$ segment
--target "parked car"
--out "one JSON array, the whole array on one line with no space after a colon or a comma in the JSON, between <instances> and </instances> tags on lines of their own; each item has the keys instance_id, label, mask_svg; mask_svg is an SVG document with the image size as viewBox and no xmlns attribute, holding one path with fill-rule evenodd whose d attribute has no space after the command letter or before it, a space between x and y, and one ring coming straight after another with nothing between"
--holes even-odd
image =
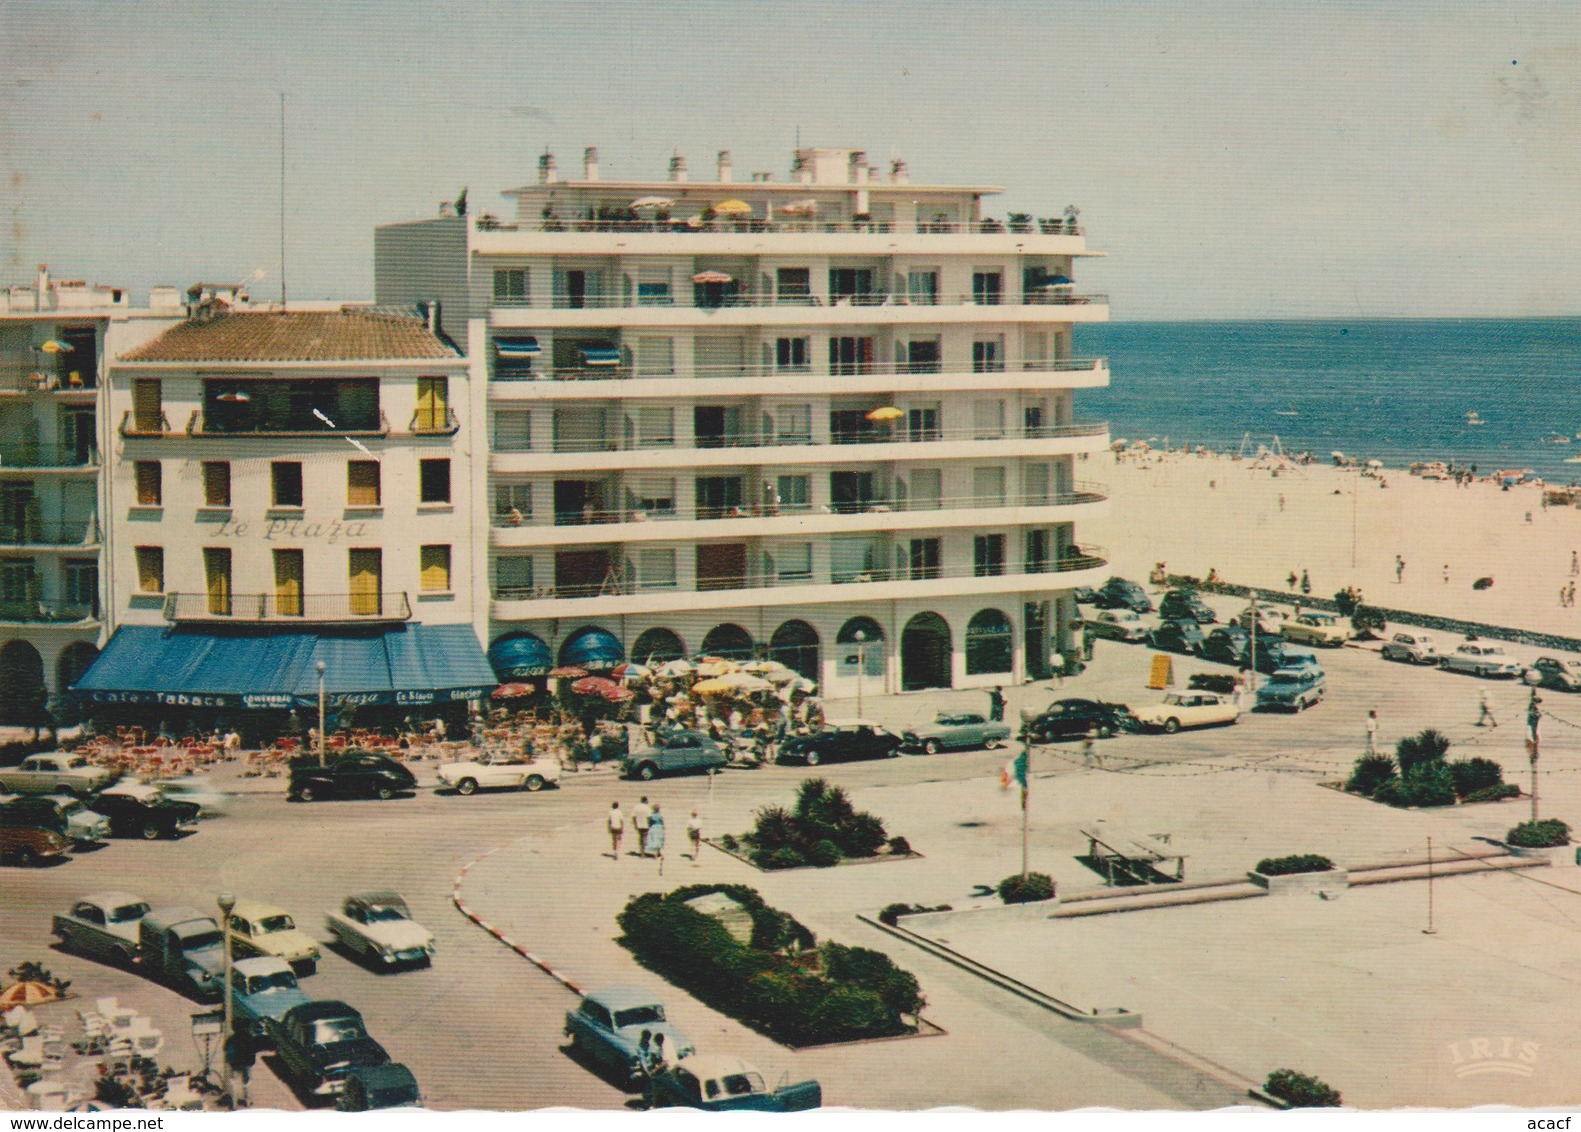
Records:
<instances>
[{"instance_id":1,"label":"parked car","mask_svg":"<svg viewBox=\"0 0 1581 1132\"><path fill-rule=\"evenodd\" d=\"M939 713L931 723L908 728L901 736L900 748L906 750L920 750L930 755L946 749L993 748L1007 740L1011 733L1010 727L1001 721L991 721L979 713Z\"/></svg>"},{"instance_id":2,"label":"parked car","mask_svg":"<svg viewBox=\"0 0 1581 1132\"><path fill-rule=\"evenodd\" d=\"M1078 604L1094 604L1097 599L1097 592L1093 587L1085 586L1075 587L1073 594L1073 600Z\"/></svg>"},{"instance_id":3,"label":"parked car","mask_svg":"<svg viewBox=\"0 0 1581 1132\"><path fill-rule=\"evenodd\" d=\"M369 1035L360 1012L346 1003L335 1000L321 1000L292 1007L278 1020L266 1024L288 1081L304 1091L317 1095L336 1095L345 1087L346 1077L354 1067L386 1065L391 1059L384 1047Z\"/></svg>"},{"instance_id":4,"label":"parked car","mask_svg":"<svg viewBox=\"0 0 1581 1132\"><path fill-rule=\"evenodd\" d=\"M1169 692L1161 703L1133 709L1134 716L1143 729L1162 731L1171 735L1183 728L1235 723L1240 713L1235 697L1204 691Z\"/></svg>"},{"instance_id":5,"label":"parked car","mask_svg":"<svg viewBox=\"0 0 1581 1132\"><path fill-rule=\"evenodd\" d=\"M1281 630L1282 636L1293 642L1326 647L1341 647L1351 638L1351 630L1336 614L1318 612L1304 613L1285 623Z\"/></svg>"},{"instance_id":6,"label":"parked car","mask_svg":"<svg viewBox=\"0 0 1581 1132\"><path fill-rule=\"evenodd\" d=\"M1526 673L1527 682L1547 688L1569 692L1581 690L1581 659L1546 656L1537 659Z\"/></svg>"},{"instance_id":7,"label":"parked car","mask_svg":"<svg viewBox=\"0 0 1581 1132\"><path fill-rule=\"evenodd\" d=\"M1234 623L1214 629L1206 638L1199 652L1203 658L1211 661L1243 667L1248 664L1252 648L1252 638L1250 633L1240 625ZM1284 647L1288 644L1283 637L1258 633L1256 640L1256 650L1261 658L1270 652Z\"/></svg>"},{"instance_id":8,"label":"parked car","mask_svg":"<svg viewBox=\"0 0 1581 1132\"><path fill-rule=\"evenodd\" d=\"M1210 673L1194 673L1188 678L1187 687L1191 690L1208 691L1229 694L1236 692L1240 684L1241 677L1224 673L1212 672Z\"/></svg>"},{"instance_id":9,"label":"parked car","mask_svg":"<svg viewBox=\"0 0 1581 1132\"><path fill-rule=\"evenodd\" d=\"M778 752L777 761L783 763L803 763L813 767L823 762L847 761L898 756L902 738L874 721L857 719L826 720L822 729L809 735L796 736L782 744Z\"/></svg>"},{"instance_id":10,"label":"parked car","mask_svg":"<svg viewBox=\"0 0 1581 1132\"><path fill-rule=\"evenodd\" d=\"M290 1009L313 1001L300 987L296 974L285 960L272 956L255 956L234 961L231 968L233 1006L236 1032L260 1040L270 1040L271 1024L278 1023Z\"/></svg>"},{"instance_id":11,"label":"parked car","mask_svg":"<svg viewBox=\"0 0 1581 1132\"><path fill-rule=\"evenodd\" d=\"M708 1111L755 1111L778 1112L805 1111L821 1107L822 1096L820 1082L812 1080L770 1088L761 1072L754 1066L734 1056L696 1054L668 1065L651 1076L647 1089L647 1101L652 1108L680 1106Z\"/></svg>"},{"instance_id":12,"label":"parked car","mask_svg":"<svg viewBox=\"0 0 1581 1132\"><path fill-rule=\"evenodd\" d=\"M1080 698L1068 698L1053 702L1044 712L1028 718L1024 715L1030 739L1035 742L1046 742L1059 739L1078 738L1091 732L1103 739L1124 731L1137 730L1136 720L1125 705Z\"/></svg>"},{"instance_id":13,"label":"parked car","mask_svg":"<svg viewBox=\"0 0 1581 1132\"><path fill-rule=\"evenodd\" d=\"M288 796L303 803L320 798L359 798L376 797L384 801L415 788L417 779L408 768L388 756L370 752L345 755L323 767L315 761L305 760L291 763Z\"/></svg>"},{"instance_id":14,"label":"parked car","mask_svg":"<svg viewBox=\"0 0 1581 1132\"><path fill-rule=\"evenodd\" d=\"M1296 646L1280 638L1275 638L1265 647L1260 639L1254 663L1256 670L1264 675L1270 675L1281 669L1308 667L1320 667L1315 654L1307 649Z\"/></svg>"},{"instance_id":15,"label":"parked car","mask_svg":"<svg viewBox=\"0 0 1581 1132\"><path fill-rule=\"evenodd\" d=\"M338 912L332 911L326 915L325 925L336 941L351 953L388 967L406 963L419 964L431 962L436 946L433 934L414 920L404 899L397 893L381 890L348 895Z\"/></svg>"},{"instance_id":16,"label":"parked car","mask_svg":"<svg viewBox=\"0 0 1581 1132\"><path fill-rule=\"evenodd\" d=\"M72 844L68 837L52 828L46 828L33 824L7 824L0 820L0 859L23 865L35 865L45 860L65 856Z\"/></svg>"},{"instance_id":17,"label":"parked car","mask_svg":"<svg viewBox=\"0 0 1581 1132\"><path fill-rule=\"evenodd\" d=\"M139 923L150 910L150 904L139 896L123 891L106 891L81 897L73 903L69 912L52 916L51 930L65 950L124 967L131 967L139 954Z\"/></svg>"},{"instance_id":18,"label":"parked car","mask_svg":"<svg viewBox=\"0 0 1581 1132\"><path fill-rule=\"evenodd\" d=\"M141 837L146 840L173 837L180 833L194 831L197 827L199 809L197 805L166 797L157 787L137 781L127 781L103 790L89 804L89 808L108 819L113 833L121 837Z\"/></svg>"},{"instance_id":19,"label":"parked car","mask_svg":"<svg viewBox=\"0 0 1581 1132\"><path fill-rule=\"evenodd\" d=\"M36 824L63 834L75 845L95 844L107 840L112 832L107 818L87 808L82 801L71 795L57 795L0 795L0 821L19 825Z\"/></svg>"},{"instance_id":20,"label":"parked car","mask_svg":"<svg viewBox=\"0 0 1581 1132\"><path fill-rule=\"evenodd\" d=\"M663 1005L643 990L627 987L613 987L588 994L565 1017L564 1031L573 1049L595 1064L613 1073L630 1088L640 1084L646 1075L639 1051L643 1033L655 1036L662 1032L677 1061L696 1052L693 1043L681 1030L668 1022Z\"/></svg>"},{"instance_id":21,"label":"parked car","mask_svg":"<svg viewBox=\"0 0 1581 1132\"><path fill-rule=\"evenodd\" d=\"M1437 650L1435 640L1430 634L1418 632L1406 633L1402 632L1393 634L1390 640L1383 645L1380 652L1383 659L1402 662L1430 665L1437 665L1440 655Z\"/></svg>"},{"instance_id":22,"label":"parked car","mask_svg":"<svg viewBox=\"0 0 1581 1132\"><path fill-rule=\"evenodd\" d=\"M180 906L153 909L144 915L138 925L139 945L137 964L142 973L203 1000L212 1001L222 997L224 950L221 929L213 918L193 908Z\"/></svg>"},{"instance_id":23,"label":"parked car","mask_svg":"<svg viewBox=\"0 0 1581 1132\"><path fill-rule=\"evenodd\" d=\"M1128 609L1117 609L1098 612L1082 622L1085 632L1092 638L1105 638L1130 642L1147 639L1149 627L1138 614Z\"/></svg>"},{"instance_id":24,"label":"parked car","mask_svg":"<svg viewBox=\"0 0 1581 1132\"><path fill-rule=\"evenodd\" d=\"M713 738L701 732L683 729L672 729L658 733L652 746L632 750L622 761L622 772L625 777L650 780L660 775L704 771L727 764L730 758Z\"/></svg>"},{"instance_id":25,"label":"parked car","mask_svg":"<svg viewBox=\"0 0 1581 1132\"><path fill-rule=\"evenodd\" d=\"M1485 678L1509 678L1523 676L1527 667L1508 655L1501 646L1485 644L1478 642L1469 642L1458 646L1453 652L1439 656L1439 666L1446 671L1462 672Z\"/></svg>"},{"instance_id":26,"label":"parked car","mask_svg":"<svg viewBox=\"0 0 1581 1132\"><path fill-rule=\"evenodd\" d=\"M1148 613L1153 611L1153 604L1141 584L1115 576L1108 579L1096 592L1093 604L1105 609L1118 608L1125 608L1137 613Z\"/></svg>"},{"instance_id":27,"label":"parked car","mask_svg":"<svg viewBox=\"0 0 1581 1132\"><path fill-rule=\"evenodd\" d=\"M300 975L311 975L315 970L320 953L317 943L298 927L290 914L281 908L257 900L238 900L230 915L230 926L233 954L276 957L285 961Z\"/></svg>"},{"instance_id":28,"label":"parked car","mask_svg":"<svg viewBox=\"0 0 1581 1132\"><path fill-rule=\"evenodd\" d=\"M537 792L547 785L557 783L562 771L558 759L543 758L516 760L492 760L483 759L442 764L436 771L442 789L452 790L463 796L472 795L480 789L505 789Z\"/></svg>"},{"instance_id":29,"label":"parked car","mask_svg":"<svg viewBox=\"0 0 1581 1132\"><path fill-rule=\"evenodd\" d=\"M406 1065L394 1062L375 1066L357 1066L347 1071L336 1105L338 1111L355 1112L413 1107L422 1107L422 1097L415 1077Z\"/></svg>"},{"instance_id":30,"label":"parked car","mask_svg":"<svg viewBox=\"0 0 1581 1132\"><path fill-rule=\"evenodd\" d=\"M0 769L0 792L31 795L64 792L83 798L109 785L119 777L115 771L93 765L85 756L60 751L28 755L17 767Z\"/></svg>"},{"instance_id":31,"label":"parked car","mask_svg":"<svg viewBox=\"0 0 1581 1132\"><path fill-rule=\"evenodd\" d=\"M1198 622L1193 619L1176 619L1162 622L1149 634L1148 641L1151 648L1190 655L1200 653L1206 639Z\"/></svg>"},{"instance_id":32,"label":"parked car","mask_svg":"<svg viewBox=\"0 0 1581 1132\"><path fill-rule=\"evenodd\" d=\"M1320 667L1309 666L1300 668L1282 668L1273 672L1257 690L1255 707L1260 708L1281 708L1300 711L1320 701L1326 692L1326 675Z\"/></svg>"},{"instance_id":33,"label":"parked car","mask_svg":"<svg viewBox=\"0 0 1581 1132\"><path fill-rule=\"evenodd\" d=\"M161 779L153 784L168 797L178 801L186 802L199 806L199 817L221 816L228 811L230 796L222 790L206 775L194 774Z\"/></svg>"},{"instance_id":34,"label":"parked car","mask_svg":"<svg viewBox=\"0 0 1581 1132\"><path fill-rule=\"evenodd\" d=\"M1161 600L1158 608L1159 616L1164 619L1190 619L1202 624L1217 622L1217 614L1195 591L1178 589L1168 591Z\"/></svg>"},{"instance_id":35,"label":"parked car","mask_svg":"<svg viewBox=\"0 0 1581 1132\"><path fill-rule=\"evenodd\" d=\"M1233 617L1230 623L1250 631L1254 623L1262 634L1280 636L1282 628L1290 619L1290 614L1285 611L1267 606L1260 605L1254 608L1248 605Z\"/></svg>"}]
</instances>

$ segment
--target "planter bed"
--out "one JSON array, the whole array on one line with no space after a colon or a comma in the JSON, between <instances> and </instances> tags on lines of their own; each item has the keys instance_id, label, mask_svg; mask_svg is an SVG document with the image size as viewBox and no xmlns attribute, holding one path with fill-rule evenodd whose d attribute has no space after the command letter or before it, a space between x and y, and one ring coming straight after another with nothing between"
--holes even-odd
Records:
<instances>
[{"instance_id":1,"label":"planter bed","mask_svg":"<svg viewBox=\"0 0 1581 1132\"><path fill-rule=\"evenodd\" d=\"M757 864L741 849L732 850L724 847L717 839L703 838L704 843L725 854L762 873L779 874L801 871L815 871L836 867L923 859L923 855L915 851L903 854L896 854L885 852L869 857L843 858L832 865L824 866L808 864L786 868L768 869Z\"/></svg>"}]
</instances>

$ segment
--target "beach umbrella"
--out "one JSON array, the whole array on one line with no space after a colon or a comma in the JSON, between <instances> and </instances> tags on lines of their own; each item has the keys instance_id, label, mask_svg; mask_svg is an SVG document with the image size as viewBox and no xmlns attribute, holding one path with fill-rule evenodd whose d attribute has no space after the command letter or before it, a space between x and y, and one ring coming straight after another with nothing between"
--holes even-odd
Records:
<instances>
[{"instance_id":1,"label":"beach umbrella","mask_svg":"<svg viewBox=\"0 0 1581 1132\"><path fill-rule=\"evenodd\" d=\"M740 670L740 665L733 661L721 658L704 658L704 662L698 665L696 671L700 677L709 678L716 677Z\"/></svg>"},{"instance_id":2,"label":"beach umbrella","mask_svg":"<svg viewBox=\"0 0 1581 1132\"><path fill-rule=\"evenodd\" d=\"M784 215L797 216L808 216L816 214L818 210L818 202L813 199L804 199L787 203L779 207L779 211Z\"/></svg>"},{"instance_id":3,"label":"beach umbrella","mask_svg":"<svg viewBox=\"0 0 1581 1132\"><path fill-rule=\"evenodd\" d=\"M658 196L644 196L631 202L630 207L634 209L652 208L657 209L671 208L675 202L671 199Z\"/></svg>"},{"instance_id":4,"label":"beach umbrella","mask_svg":"<svg viewBox=\"0 0 1581 1132\"><path fill-rule=\"evenodd\" d=\"M520 682L513 682L500 685L491 694L493 698L503 699L524 697L533 694L536 688L532 684Z\"/></svg>"},{"instance_id":5,"label":"beach umbrella","mask_svg":"<svg viewBox=\"0 0 1581 1132\"><path fill-rule=\"evenodd\" d=\"M589 672L583 668L575 666L561 666L551 670L548 674L549 678L562 679L578 679L589 676Z\"/></svg>"},{"instance_id":6,"label":"beach umbrella","mask_svg":"<svg viewBox=\"0 0 1581 1132\"><path fill-rule=\"evenodd\" d=\"M598 696L607 700L614 701L632 698L633 692L610 679L598 676L589 676L576 680L571 686L571 690L578 695L589 696Z\"/></svg>"},{"instance_id":7,"label":"beach umbrella","mask_svg":"<svg viewBox=\"0 0 1581 1132\"><path fill-rule=\"evenodd\" d=\"M64 342L60 340L51 338L39 344L36 348L41 351L47 353L55 354L72 351L74 347L68 343Z\"/></svg>"},{"instance_id":8,"label":"beach umbrella","mask_svg":"<svg viewBox=\"0 0 1581 1132\"><path fill-rule=\"evenodd\" d=\"M730 673L718 678L718 682L725 684L737 692L750 693L772 690L773 685L769 680L744 672L738 671Z\"/></svg>"},{"instance_id":9,"label":"beach umbrella","mask_svg":"<svg viewBox=\"0 0 1581 1132\"><path fill-rule=\"evenodd\" d=\"M696 284L727 284L733 281L733 277L725 272L714 270L704 270L693 275L690 280Z\"/></svg>"},{"instance_id":10,"label":"beach umbrella","mask_svg":"<svg viewBox=\"0 0 1581 1132\"><path fill-rule=\"evenodd\" d=\"M712 206L716 215L746 215L752 212L752 206L741 200L732 198L718 203Z\"/></svg>"},{"instance_id":11,"label":"beach umbrella","mask_svg":"<svg viewBox=\"0 0 1581 1132\"><path fill-rule=\"evenodd\" d=\"M733 686L720 677L701 680L693 686L692 693L700 695L709 695L728 694L734 690Z\"/></svg>"},{"instance_id":12,"label":"beach umbrella","mask_svg":"<svg viewBox=\"0 0 1581 1132\"><path fill-rule=\"evenodd\" d=\"M1371 459L1366 462L1366 466L1370 468L1381 468L1384 466L1382 460Z\"/></svg>"},{"instance_id":13,"label":"beach umbrella","mask_svg":"<svg viewBox=\"0 0 1581 1132\"><path fill-rule=\"evenodd\" d=\"M687 661L683 659L675 659L664 664L655 671L655 675L663 677L679 677L693 672L693 666Z\"/></svg>"},{"instance_id":14,"label":"beach umbrella","mask_svg":"<svg viewBox=\"0 0 1581 1132\"><path fill-rule=\"evenodd\" d=\"M872 410L865 415L866 420L876 422L886 422L896 420L905 416L904 410L894 406L886 406Z\"/></svg>"},{"instance_id":15,"label":"beach umbrella","mask_svg":"<svg viewBox=\"0 0 1581 1132\"><path fill-rule=\"evenodd\" d=\"M628 683L636 683L653 676L653 670L643 664L631 663L621 667L624 671L617 669L615 674Z\"/></svg>"},{"instance_id":16,"label":"beach umbrella","mask_svg":"<svg viewBox=\"0 0 1581 1132\"><path fill-rule=\"evenodd\" d=\"M19 1006L30 1006L57 1000L60 996L55 987L43 982L29 980L15 983L5 988L0 994L0 1010L8 1009Z\"/></svg>"}]
</instances>

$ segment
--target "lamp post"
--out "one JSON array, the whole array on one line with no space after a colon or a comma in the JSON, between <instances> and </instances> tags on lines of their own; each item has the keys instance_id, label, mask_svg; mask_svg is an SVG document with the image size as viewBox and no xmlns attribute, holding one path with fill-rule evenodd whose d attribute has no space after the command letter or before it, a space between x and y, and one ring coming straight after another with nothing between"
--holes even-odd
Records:
<instances>
[{"instance_id":1,"label":"lamp post","mask_svg":"<svg viewBox=\"0 0 1581 1132\"><path fill-rule=\"evenodd\" d=\"M325 679L326 665L324 661L320 660L315 663L318 682L318 754L321 768L326 765L325 721L326 717L325 704Z\"/></svg>"},{"instance_id":2,"label":"lamp post","mask_svg":"<svg viewBox=\"0 0 1581 1132\"><path fill-rule=\"evenodd\" d=\"M863 681L865 673L865 652L867 637L865 630L859 628L853 633L853 638L857 646L857 661L858 665L857 682L857 715L860 719L863 715Z\"/></svg>"},{"instance_id":3,"label":"lamp post","mask_svg":"<svg viewBox=\"0 0 1581 1132\"><path fill-rule=\"evenodd\" d=\"M234 1111L236 1100L232 1059L232 1043L235 1037L234 1030L232 972L232 952L230 923L231 913L237 901L236 895L223 891L216 900L221 913L221 926L223 945L223 1026L221 1046L225 1093L231 1107Z\"/></svg>"}]
</instances>

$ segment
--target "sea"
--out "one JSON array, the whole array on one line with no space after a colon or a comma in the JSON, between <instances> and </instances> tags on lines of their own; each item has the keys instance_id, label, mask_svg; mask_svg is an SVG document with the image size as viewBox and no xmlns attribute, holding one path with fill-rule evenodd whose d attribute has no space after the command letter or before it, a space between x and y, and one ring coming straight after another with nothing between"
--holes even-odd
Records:
<instances>
[{"instance_id":1,"label":"sea","mask_svg":"<svg viewBox=\"0 0 1581 1132\"><path fill-rule=\"evenodd\" d=\"M1280 447L1287 453L1309 452L1327 462L1333 452L1398 468L1429 459L1477 466L1479 472L1529 470L1549 483L1581 482L1581 317L1525 319L1397 319L1109 323L1075 328L1074 353L1110 359L1111 387L1077 395L1081 417L1109 420L1113 439L1234 451Z\"/></svg>"}]
</instances>

